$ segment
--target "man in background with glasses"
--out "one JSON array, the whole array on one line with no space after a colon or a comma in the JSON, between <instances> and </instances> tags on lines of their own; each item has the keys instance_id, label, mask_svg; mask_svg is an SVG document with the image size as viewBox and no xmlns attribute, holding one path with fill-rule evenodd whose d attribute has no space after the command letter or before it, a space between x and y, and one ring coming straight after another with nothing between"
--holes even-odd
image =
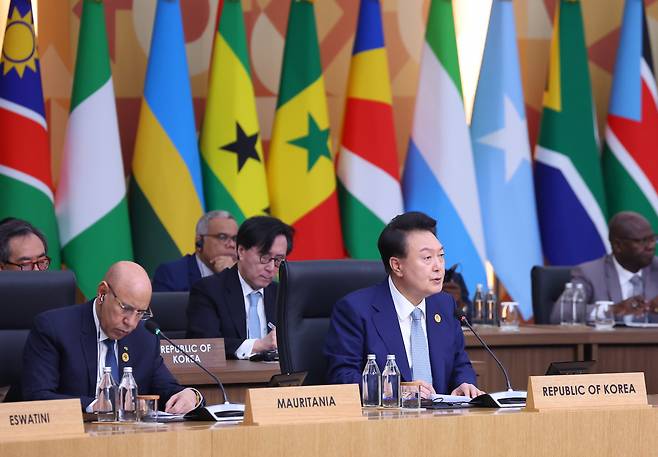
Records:
<instances>
[{"instance_id":1,"label":"man in background with glasses","mask_svg":"<svg viewBox=\"0 0 658 457\"><path fill-rule=\"evenodd\" d=\"M191 287L187 313L188 319L187 338L224 338L226 354L229 358L247 359L254 354L277 349L275 325L276 321L276 285L275 281L280 266L292 249L293 229L278 219L267 216L258 216L245 220L237 232L237 262L235 266L220 273L200 280Z\"/></svg>"},{"instance_id":2,"label":"man in background with glasses","mask_svg":"<svg viewBox=\"0 0 658 457\"><path fill-rule=\"evenodd\" d=\"M615 320L619 323L640 323L658 322L658 259L655 255L656 247L656 235L648 220L636 212L626 211L615 214L609 222L609 237L612 253L591 261L578 265L571 270L572 284L582 284L585 294L584 304L588 305L600 301L612 301ZM560 324L560 305L558 300L553 307L551 315L551 323Z\"/></svg>"},{"instance_id":3,"label":"man in background with glasses","mask_svg":"<svg viewBox=\"0 0 658 457\"><path fill-rule=\"evenodd\" d=\"M191 410L200 404L202 399L198 391L179 385L166 367L160 353L159 340L144 328L142 321L152 316L149 306L151 295L151 286L147 273L136 263L124 261L116 263L110 268L97 288L97 296L87 303L50 310L37 316L26 343L23 358L23 396L25 400L43 400L79 397L84 411L93 412L96 388L105 367L110 367L114 378L119 383L124 367L132 367L140 394L160 394L161 406L168 412L182 414Z\"/></svg>"},{"instance_id":4,"label":"man in background with glasses","mask_svg":"<svg viewBox=\"0 0 658 457\"><path fill-rule=\"evenodd\" d=\"M153 279L153 290L157 292L162 291L188 291L192 284L204 277L210 276L234 265L236 261L236 242L238 226L233 216L228 211L219 210L208 212L201 217L197 223L195 233L195 252L173 261L161 264L156 270Z\"/></svg>"},{"instance_id":5,"label":"man in background with glasses","mask_svg":"<svg viewBox=\"0 0 658 457\"><path fill-rule=\"evenodd\" d=\"M50 259L47 255L47 241L44 235L35 227L28 222L23 220L12 218L7 218L0 222L0 271L31 271L35 270L39 271L43 271L48 269L50 265Z\"/></svg>"}]
</instances>

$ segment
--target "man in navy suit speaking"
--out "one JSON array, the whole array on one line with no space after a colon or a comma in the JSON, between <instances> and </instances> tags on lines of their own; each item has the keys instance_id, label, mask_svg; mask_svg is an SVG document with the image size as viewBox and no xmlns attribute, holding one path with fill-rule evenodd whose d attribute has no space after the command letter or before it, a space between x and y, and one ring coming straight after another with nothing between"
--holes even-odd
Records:
<instances>
[{"instance_id":1,"label":"man in navy suit speaking","mask_svg":"<svg viewBox=\"0 0 658 457\"><path fill-rule=\"evenodd\" d=\"M80 398L83 409L93 413L96 388L105 366L112 368L113 376L118 383L124 367L132 367L140 394L160 394L161 404L168 412L181 414L189 411L200 404L201 398L197 390L180 386L166 367L160 353L159 339L145 329L142 321L152 315L149 306L151 295L151 286L147 273L136 263L123 261L114 264L108 271L98 287L96 299L80 305L74 305L47 311L36 317L25 347L23 358L23 397L27 400L43 400L69 398Z\"/></svg>"},{"instance_id":2,"label":"man in navy suit speaking","mask_svg":"<svg viewBox=\"0 0 658 457\"><path fill-rule=\"evenodd\" d=\"M328 383L360 383L367 354L375 354L381 370L388 354L394 354L404 381L420 381L424 398L436 393L448 393L473 397L483 393L475 386L476 376L464 348L464 339L460 324L454 317L455 301L451 295L441 291L445 272L444 248L435 235L436 221L423 213L411 212L396 216L379 235L378 246L388 277L382 283L350 293L335 305L325 346L325 354L328 360Z\"/></svg>"}]
</instances>

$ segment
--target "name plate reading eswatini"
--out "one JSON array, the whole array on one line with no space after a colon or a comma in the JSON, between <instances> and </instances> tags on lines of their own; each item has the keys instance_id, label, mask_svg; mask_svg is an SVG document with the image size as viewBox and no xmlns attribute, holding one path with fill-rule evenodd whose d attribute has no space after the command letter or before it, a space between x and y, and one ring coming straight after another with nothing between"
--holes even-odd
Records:
<instances>
[{"instance_id":1,"label":"name plate reading eswatini","mask_svg":"<svg viewBox=\"0 0 658 457\"><path fill-rule=\"evenodd\" d=\"M78 435L84 435L84 430L80 399L64 399L59 400L7 403L0 404L0 441L38 437L68 437Z\"/></svg>"},{"instance_id":2,"label":"name plate reading eswatini","mask_svg":"<svg viewBox=\"0 0 658 457\"><path fill-rule=\"evenodd\" d=\"M160 346L160 351L166 365L172 374L183 384L208 383L213 381L193 362L195 361L202 365L212 372L219 368L226 367L226 362L225 351L223 338L205 338L201 339L181 339L173 340L176 344L189 354L189 357L167 342L162 340Z\"/></svg>"},{"instance_id":3,"label":"name plate reading eswatini","mask_svg":"<svg viewBox=\"0 0 658 457\"><path fill-rule=\"evenodd\" d=\"M648 406L644 373L609 373L607 374L569 375L561 376L530 376L528 383L526 409L533 411L556 409L621 406Z\"/></svg>"},{"instance_id":4,"label":"name plate reading eswatini","mask_svg":"<svg viewBox=\"0 0 658 457\"><path fill-rule=\"evenodd\" d=\"M298 422L309 422L363 419L358 385L354 384L344 385L309 386L272 388L248 389L246 395L244 424L255 425L276 424Z\"/></svg>"}]
</instances>

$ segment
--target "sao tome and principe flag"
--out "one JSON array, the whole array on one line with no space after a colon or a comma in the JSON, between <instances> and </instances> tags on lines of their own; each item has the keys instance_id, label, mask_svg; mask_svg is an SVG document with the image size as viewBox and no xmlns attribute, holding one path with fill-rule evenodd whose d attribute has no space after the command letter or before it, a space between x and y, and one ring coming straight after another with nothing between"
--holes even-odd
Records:
<instances>
[{"instance_id":1,"label":"sao tome and principe flag","mask_svg":"<svg viewBox=\"0 0 658 457\"><path fill-rule=\"evenodd\" d=\"M550 265L573 265L602 256L608 251L606 207L596 126L580 2L569 0L561 0L557 3L551 44L548 77L543 103L543 110L536 153L535 180L538 216L544 255Z\"/></svg>"},{"instance_id":2,"label":"sao tome and principe flag","mask_svg":"<svg viewBox=\"0 0 658 457\"><path fill-rule=\"evenodd\" d=\"M194 250L195 225L204 212L204 203L200 163L180 7L178 0L158 0L156 10L143 97L139 119L133 163L133 174L129 190L129 199L135 260L152 273L159 263L175 259Z\"/></svg>"},{"instance_id":3,"label":"sao tome and principe flag","mask_svg":"<svg viewBox=\"0 0 658 457\"><path fill-rule=\"evenodd\" d=\"M313 2L309 0L291 0L280 84L267 168L268 183L272 214L296 229L294 248L291 259L327 259L344 257L334 167L331 151L328 111L319 52Z\"/></svg>"},{"instance_id":4,"label":"sao tome and principe flag","mask_svg":"<svg viewBox=\"0 0 658 457\"><path fill-rule=\"evenodd\" d=\"M200 144L202 159L203 184L207 210L227 209L240 224L248 217L265 214L269 209L269 204L262 145L250 69L245 27L240 0L224 0L213 49L206 109L201 133Z\"/></svg>"},{"instance_id":5,"label":"sao tome and principe flag","mask_svg":"<svg viewBox=\"0 0 658 457\"><path fill-rule=\"evenodd\" d=\"M60 181L56 193L56 207L62 247L62 258L67 267L75 272L78 286L87 298L95 296L97 286L110 266L120 260L132 260L132 250L125 181L104 15L103 3L95 0L83 0L82 10L70 112L61 169Z\"/></svg>"},{"instance_id":6,"label":"sao tome and principe flag","mask_svg":"<svg viewBox=\"0 0 658 457\"><path fill-rule=\"evenodd\" d=\"M656 82L644 5L642 0L626 0L608 113L603 156L603 170L605 181L608 209L611 216L620 211L631 210L643 214L654 228L658 231L658 114Z\"/></svg>"},{"instance_id":7,"label":"sao tome and principe flag","mask_svg":"<svg viewBox=\"0 0 658 457\"><path fill-rule=\"evenodd\" d=\"M0 218L13 217L26 220L42 231L48 242L48 254L51 258L51 269L60 268L59 237L55 213L50 151L42 88L39 59L30 0L10 0L0 65Z\"/></svg>"},{"instance_id":8,"label":"sao tome and principe flag","mask_svg":"<svg viewBox=\"0 0 658 457\"><path fill-rule=\"evenodd\" d=\"M337 157L338 186L342 225L346 249L351 258L380 259L376 241L385 225L395 216L401 213L403 209L393 116L391 91L379 0L361 0L356 34L351 61L343 126L341 147Z\"/></svg>"},{"instance_id":9,"label":"sao tome and principe flag","mask_svg":"<svg viewBox=\"0 0 658 457\"><path fill-rule=\"evenodd\" d=\"M463 275L469 289L475 289L476 282L486 284L485 267L485 249L471 140L465 116L455 34L452 2L443 0L431 0L420 67L420 72L412 132L402 182L405 210L422 211L437 220L437 235L446 248L446 265L460 263Z\"/></svg>"}]
</instances>

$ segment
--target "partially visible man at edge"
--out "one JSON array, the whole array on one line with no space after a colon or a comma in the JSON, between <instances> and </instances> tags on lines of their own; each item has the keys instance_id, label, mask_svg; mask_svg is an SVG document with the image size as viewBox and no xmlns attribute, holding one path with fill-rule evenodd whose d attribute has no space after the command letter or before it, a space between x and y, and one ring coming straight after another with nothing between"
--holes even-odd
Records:
<instances>
[{"instance_id":1,"label":"partially visible man at edge","mask_svg":"<svg viewBox=\"0 0 658 457\"><path fill-rule=\"evenodd\" d=\"M12 218L6 218L0 222L0 271L30 271L34 270L43 271L48 269L50 265L50 259L47 255L47 241L42 232L28 222L23 220Z\"/></svg>"},{"instance_id":2,"label":"partially visible man at edge","mask_svg":"<svg viewBox=\"0 0 658 457\"><path fill-rule=\"evenodd\" d=\"M118 383L124 367L131 367L140 393L160 395L161 404L167 412L182 414L188 412L201 404L202 398L196 389L185 388L177 383L165 365L160 353L159 339L145 329L142 320L152 316L149 307L151 295L151 285L147 274L141 266L132 262L123 261L112 265L97 288L97 296L87 303L50 310L38 315L27 340L23 356L23 396L25 400L43 400L79 397L84 411L93 412L96 388L105 366L111 367L115 379Z\"/></svg>"},{"instance_id":3,"label":"partially visible man at edge","mask_svg":"<svg viewBox=\"0 0 658 457\"><path fill-rule=\"evenodd\" d=\"M234 265L236 261L236 242L238 227L236 220L228 211L216 210L204 214L197 223L195 233L195 254L188 254L179 259L159 265L154 273L153 282L153 291L157 292L164 291L189 291L191 285L202 278L210 276Z\"/></svg>"}]
</instances>

